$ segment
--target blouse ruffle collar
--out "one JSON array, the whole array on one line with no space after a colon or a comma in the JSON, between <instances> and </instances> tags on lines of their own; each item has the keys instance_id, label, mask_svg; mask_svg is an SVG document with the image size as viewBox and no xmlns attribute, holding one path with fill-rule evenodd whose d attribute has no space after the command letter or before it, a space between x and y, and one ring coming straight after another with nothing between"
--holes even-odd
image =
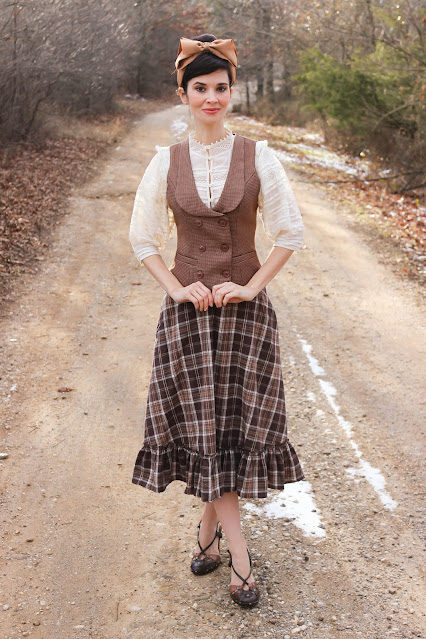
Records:
<instances>
[{"instance_id":1,"label":"blouse ruffle collar","mask_svg":"<svg viewBox=\"0 0 426 639\"><path fill-rule=\"evenodd\" d=\"M217 141L209 144L204 144L198 141L195 137L195 132L190 130L189 137L189 143L191 151L194 151L205 155L208 151L210 155L212 152L215 154L223 152L228 151L232 148L234 139L233 133L230 129L226 128L225 129L227 133L224 137Z\"/></svg>"}]
</instances>

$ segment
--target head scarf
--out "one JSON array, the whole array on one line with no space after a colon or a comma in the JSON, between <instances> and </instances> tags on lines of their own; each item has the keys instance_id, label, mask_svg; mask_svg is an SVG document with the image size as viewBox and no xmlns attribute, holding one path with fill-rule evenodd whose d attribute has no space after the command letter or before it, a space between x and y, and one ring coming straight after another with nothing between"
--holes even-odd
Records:
<instances>
[{"instance_id":1,"label":"head scarf","mask_svg":"<svg viewBox=\"0 0 426 639\"><path fill-rule=\"evenodd\" d=\"M175 63L176 70L173 73L177 72L177 80L178 86L181 86L185 68L189 64L199 55L205 51L209 51L215 55L230 62L230 67L232 82L234 84L236 77L237 57L237 53L235 45L232 39L217 39L211 42L203 42L182 37L180 40L178 54Z\"/></svg>"}]
</instances>

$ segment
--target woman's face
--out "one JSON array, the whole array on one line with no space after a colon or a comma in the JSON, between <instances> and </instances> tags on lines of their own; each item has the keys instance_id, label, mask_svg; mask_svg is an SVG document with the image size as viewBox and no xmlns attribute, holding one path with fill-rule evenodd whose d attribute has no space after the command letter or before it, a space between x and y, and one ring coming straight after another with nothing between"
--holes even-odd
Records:
<instances>
[{"instance_id":1,"label":"woman's face","mask_svg":"<svg viewBox=\"0 0 426 639\"><path fill-rule=\"evenodd\" d=\"M188 82L186 94L181 87L179 91L181 98L184 103L189 105L193 117L203 123L211 123L216 122L224 118L226 114L228 106L230 102L233 89L229 85L229 79L227 71L221 69L205 75L200 75L193 78Z\"/></svg>"}]
</instances>

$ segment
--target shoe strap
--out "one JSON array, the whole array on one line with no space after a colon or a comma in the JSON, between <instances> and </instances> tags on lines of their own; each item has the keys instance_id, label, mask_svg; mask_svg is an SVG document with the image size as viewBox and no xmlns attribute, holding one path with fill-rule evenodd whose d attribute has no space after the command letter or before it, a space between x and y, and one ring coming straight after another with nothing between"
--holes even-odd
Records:
<instances>
[{"instance_id":1,"label":"shoe strap","mask_svg":"<svg viewBox=\"0 0 426 639\"><path fill-rule=\"evenodd\" d=\"M217 525L215 535L212 541L203 549L199 541L199 533L198 531L198 544L201 550L202 551L198 554L205 554L205 552L214 542L217 536L220 540L222 537L222 533L218 530L218 526ZM199 532L201 526L201 521L198 526L198 530Z\"/></svg>"},{"instance_id":2,"label":"shoe strap","mask_svg":"<svg viewBox=\"0 0 426 639\"><path fill-rule=\"evenodd\" d=\"M241 586L238 587L238 589L243 588L245 584L246 585L250 588L250 583L249 585L247 581L250 576L252 573L252 563L250 554L248 552L250 564L250 570L249 574L246 579L245 579L240 575L238 573L235 569L232 562L232 554L231 557L231 567L234 572L239 579L243 582Z\"/></svg>"}]
</instances>

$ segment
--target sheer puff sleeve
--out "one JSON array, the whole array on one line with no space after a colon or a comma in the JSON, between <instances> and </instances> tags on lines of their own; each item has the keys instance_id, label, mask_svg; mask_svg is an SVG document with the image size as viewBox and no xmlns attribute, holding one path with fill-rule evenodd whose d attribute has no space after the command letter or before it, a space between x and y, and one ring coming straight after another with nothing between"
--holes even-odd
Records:
<instances>
[{"instance_id":1,"label":"sheer puff sleeve","mask_svg":"<svg viewBox=\"0 0 426 639\"><path fill-rule=\"evenodd\" d=\"M291 186L283 166L268 144L267 140L256 142L256 157L255 164L261 185L259 196L259 212L266 233L274 242L274 246L280 246L297 251L301 249L304 233L304 224Z\"/></svg>"},{"instance_id":2,"label":"sheer puff sleeve","mask_svg":"<svg viewBox=\"0 0 426 639\"><path fill-rule=\"evenodd\" d=\"M170 161L169 147L163 147L155 146L157 153L152 159L146 169L136 193L130 225L129 239L139 263L149 255L158 254L165 248L174 226L174 219L172 211L168 206L166 194L167 188L167 177Z\"/></svg>"}]
</instances>

